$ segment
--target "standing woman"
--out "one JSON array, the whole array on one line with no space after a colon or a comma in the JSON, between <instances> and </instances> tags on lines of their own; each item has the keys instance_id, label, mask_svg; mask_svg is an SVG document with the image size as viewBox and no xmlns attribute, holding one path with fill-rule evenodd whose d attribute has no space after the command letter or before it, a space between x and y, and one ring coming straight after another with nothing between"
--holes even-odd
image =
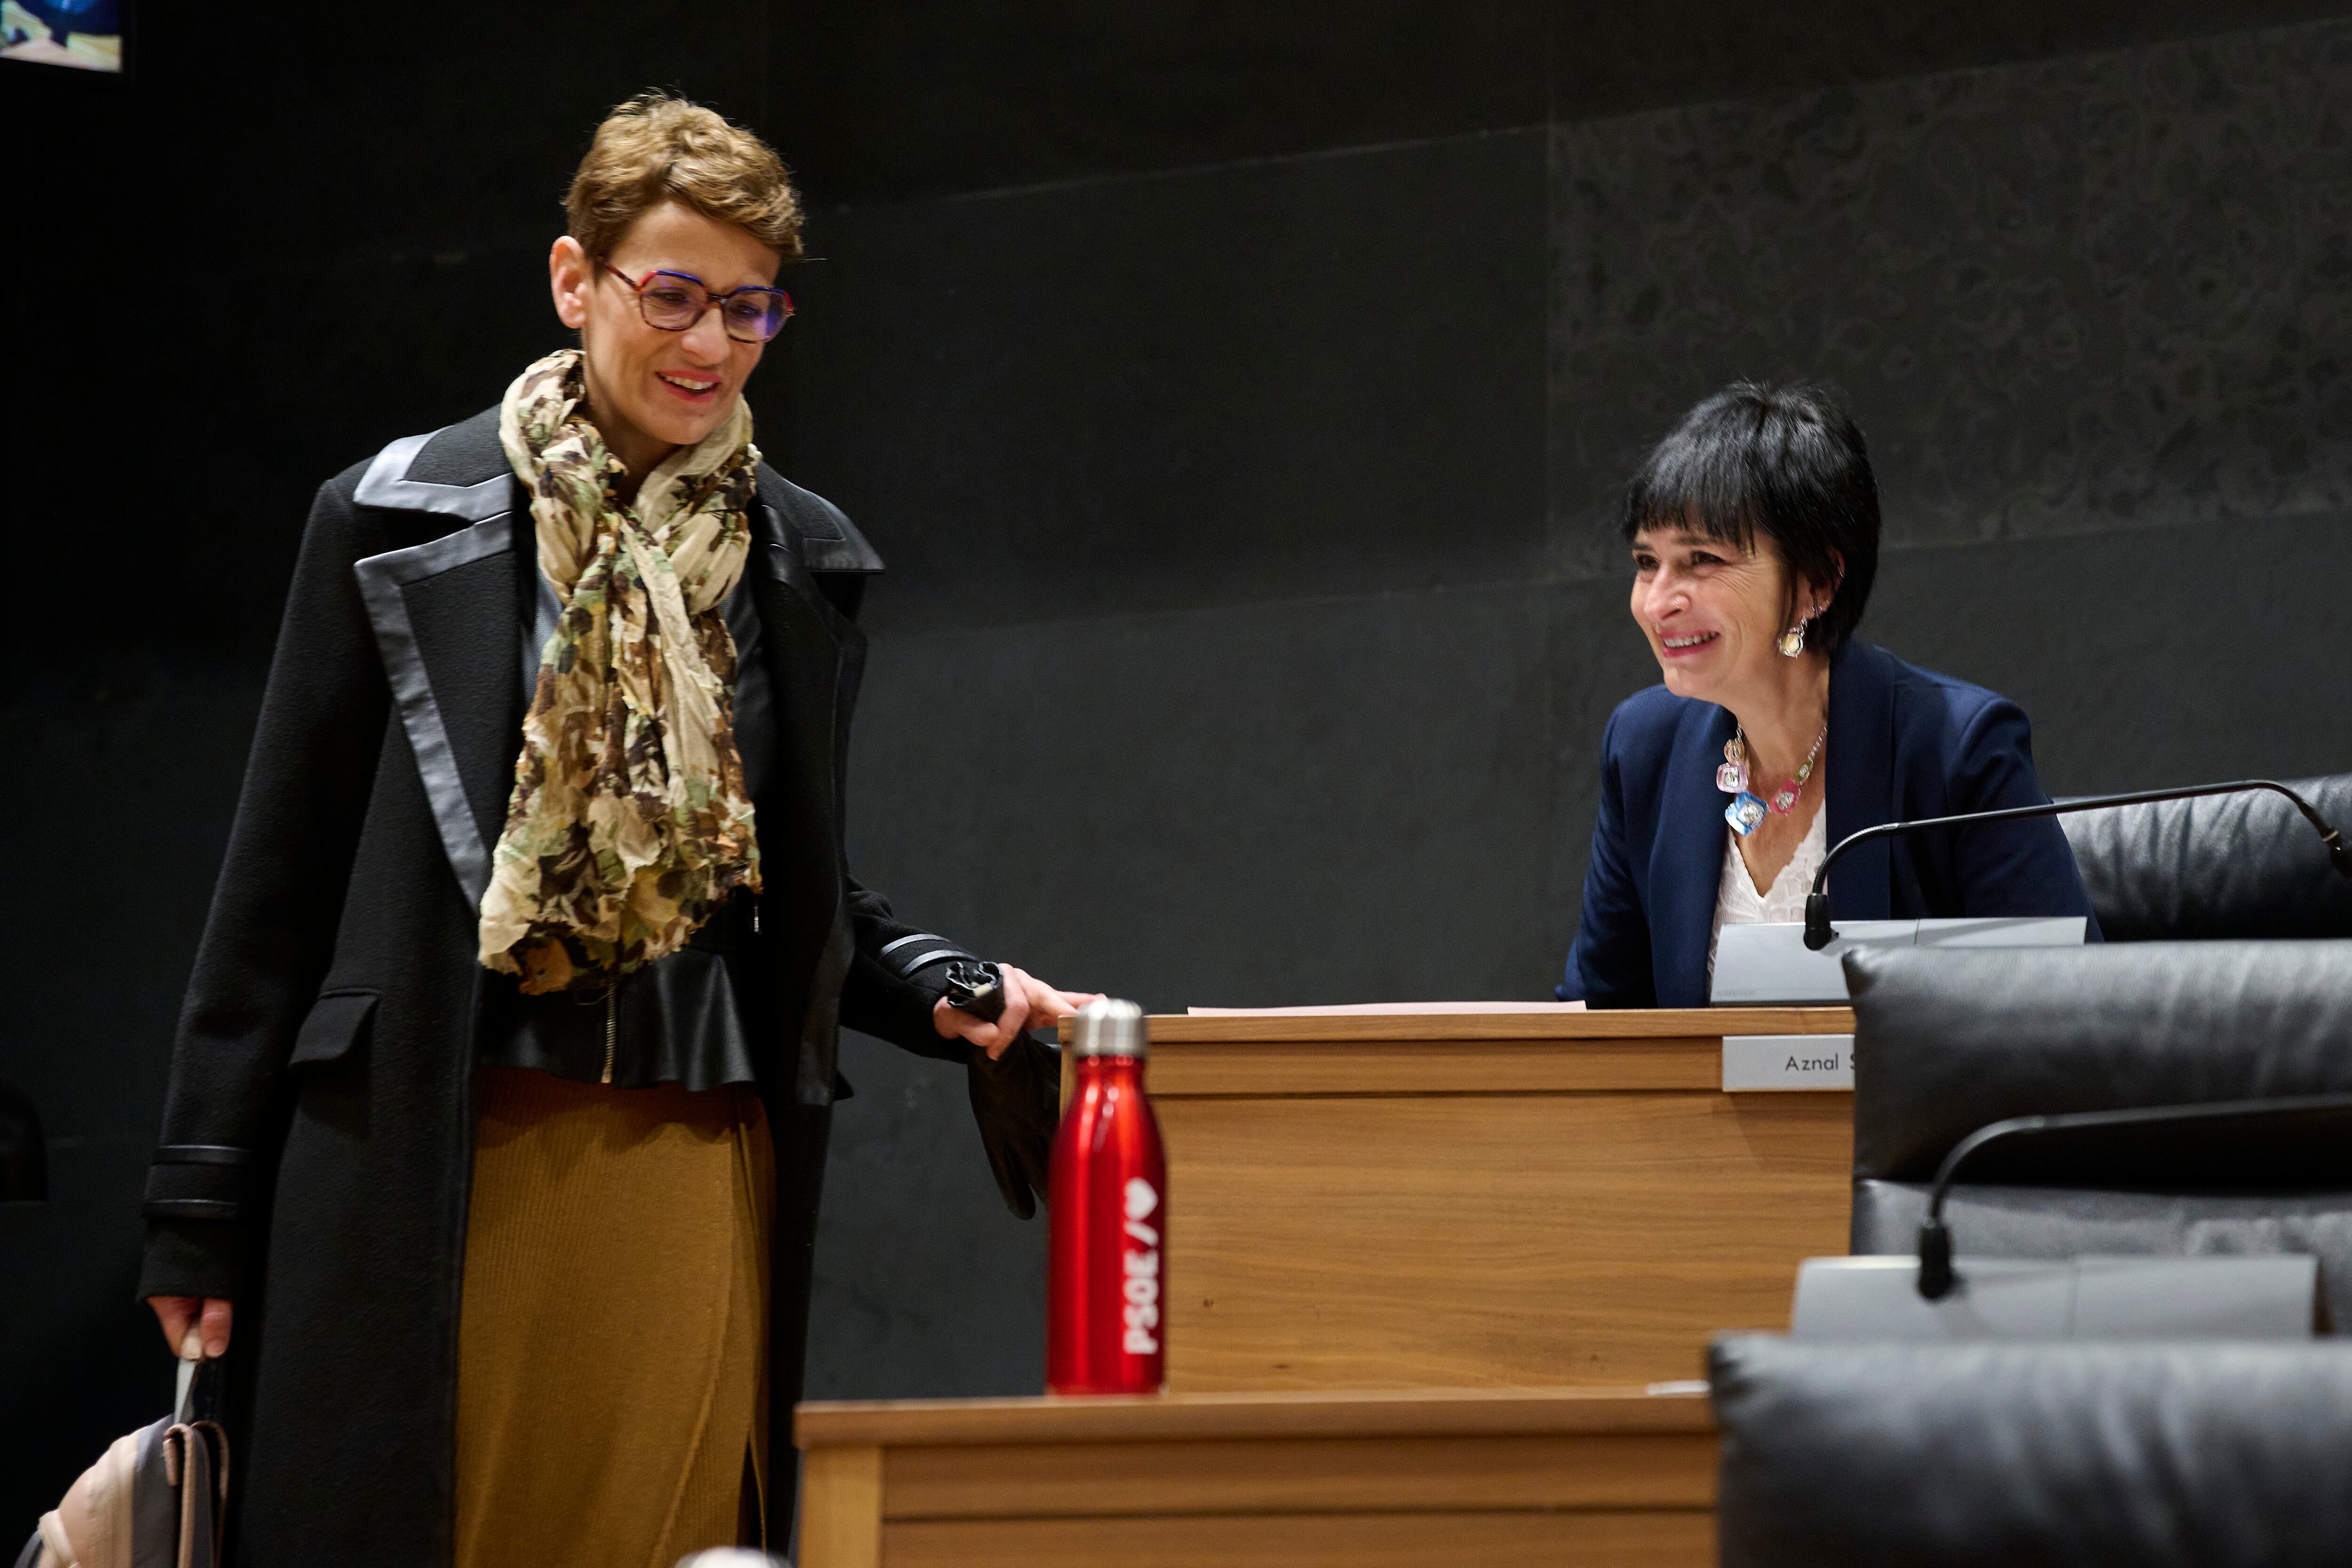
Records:
<instances>
[{"instance_id":1,"label":"standing woman","mask_svg":"<svg viewBox=\"0 0 2352 1568\"><path fill-rule=\"evenodd\" d=\"M555 313L579 341L525 368L496 408L391 446L322 486L303 540L229 849L184 1012L147 1205L143 1284L175 1350L194 1323L208 1355L237 1349L236 1560L249 1568L539 1563L665 1567L696 1548L788 1539L793 1494L789 1422L800 1385L814 1233L843 1024L968 1067L983 1140L1009 1201L1025 1216L1052 1124L1053 1063L1023 1031L1083 1002L1005 967L1006 1009L994 1026L945 1005L942 968L961 949L899 922L845 866L843 769L865 644L853 618L878 558L842 513L761 464L742 386L792 309L777 272L799 253L800 208L781 162L756 137L682 99L647 94L606 119L576 175L550 264Z\"/></svg>"},{"instance_id":2,"label":"standing woman","mask_svg":"<svg viewBox=\"0 0 2352 1568\"><path fill-rule=\"evenodd\" d=\"M1601 793L1577 936L1557 996L1598 1007L1706 1006L1717 937L1725 924L1797 921L1830 846L1866 826L2042 802L2025 714L1997 694L1916 668L1853 637L1874 580L1881 527L1877 493L1860 429L1820 390L1738 383L1698 404L1658 446L1630 486L1621 526L1635 569L1630 606L1664 678L1618 706L1603 733ZM1834 916L1852 920L1980 915L2091 916L2091 906L2062 830L2041 819L1871 841L1839 858L1827 884Z\"/></svg>"}]
</instances>

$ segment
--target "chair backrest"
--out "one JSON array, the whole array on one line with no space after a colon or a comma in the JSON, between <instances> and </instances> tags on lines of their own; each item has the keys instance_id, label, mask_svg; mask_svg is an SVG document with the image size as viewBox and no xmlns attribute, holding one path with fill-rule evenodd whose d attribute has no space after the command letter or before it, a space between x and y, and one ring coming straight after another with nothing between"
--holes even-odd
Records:
<instances>
[{"instance_id":1,"label":"chair backrest","mask_svg":"<svg viewBox=\"0 0 2352 1568\"><path fill-rule=\"evenodd\" d=\"M2288 800L2267 791L2081 812L2056 819L2069 840L2105 937L2110 942L2352 937L2352 883L2336 873L2316 835ZM2281 780L2303 794L2334 827L2352 833L2352 773L2311 779Z\"/></svg>"},{"instance_id":2,"label":"chair backrest","mask_svg":"<svg viewBox=\"0 0 2352 1568\"><path fill-rule=\"evenodd\" d=\"M1711 1396L1720 1427L1719 1561L1724 1568L1832 1568L1865 1564L2187 1568L2293 1568L2344 1562L2352 1521L2352 1347L2334 1344L1814 1344L1766 1335L1719 1339L1710 1353Z\"/></svg>"},{"instance_id":3,"label":"chair backrest","mask_svg":"<svg viewBox=\"0 0 2352 1568\"><path fill-rule=\"evenodd\" d=\"M2247 941L2005 950L1908 949L1855 953L1846 964L1856 1014L1854 1195L1851 1242L1854 1253L1901 1253L1913 1248L1928 1184L1951 1147L1978 1128L2010 1116L2352 1092L2352 941ZM2316 1255L2337 1327L2352 1331L2352 1118L2340 1112L2287 1121L2250 1121L2162 1133L2042 1140L1969 1165L1945 1209L1958 1255L2053 1258L2088 1253L2306 1252Z\"/></svg>"}]
</instances>

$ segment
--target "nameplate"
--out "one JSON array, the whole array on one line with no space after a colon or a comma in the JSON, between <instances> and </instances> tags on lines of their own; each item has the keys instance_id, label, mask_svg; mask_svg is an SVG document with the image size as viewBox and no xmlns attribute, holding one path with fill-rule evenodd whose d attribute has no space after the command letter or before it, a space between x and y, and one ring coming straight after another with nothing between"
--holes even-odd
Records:
<instances>
[{"instance_id":1,"label":"nameplate","mask_svg":"<svg viewBox=\"0 0 2352 1568\"><path fill-rule=\"evenodd\" d=\"M1851 1034L1801 1034L1798 1035L1726 1035L1722 1040L1721 1088L1726 1092L1748 1092L1853 1090L1854 1083Z\"/></svg>"}]
</instances>

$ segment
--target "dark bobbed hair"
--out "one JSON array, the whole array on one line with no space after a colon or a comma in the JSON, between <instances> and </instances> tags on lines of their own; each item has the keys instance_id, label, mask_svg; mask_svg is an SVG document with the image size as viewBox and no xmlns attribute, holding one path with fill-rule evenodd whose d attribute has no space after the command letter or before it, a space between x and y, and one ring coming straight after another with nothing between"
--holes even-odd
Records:
<instances>
[{"instance_id":1,"label":"dark bobbed hair","mask_svg":"<svg viewBox=\"0 0 2352 1568\"><path fill-rule=\"evenodd\" d=\"M1707 538L1752 551L1759 532L1772 541L1790 575L1783 623L1795 620L1799 580L1837 586L1827 606L1808 630L1808 645L1833 656L1846 645L1862 617L1874 577L1882 519L1875 484L1861 430L1830 393L1815 386L1738 382L1700 402L1663 439L1628 486L1621 530L1628 544L1643 529L1690 529Z\"/></svg>"}]
</instances>

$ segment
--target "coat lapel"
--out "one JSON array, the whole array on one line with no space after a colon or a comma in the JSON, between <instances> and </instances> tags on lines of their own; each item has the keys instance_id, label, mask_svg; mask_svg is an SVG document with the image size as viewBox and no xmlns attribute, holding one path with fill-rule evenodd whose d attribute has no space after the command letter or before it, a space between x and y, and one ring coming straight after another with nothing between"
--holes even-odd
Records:
<instances>
[{"instance_id":1,"label":"coat lapel","mask_svg":"<svg viewBox=\"0 0 2352 1568\"><path fill-rule=\"evenodd\" d=\"M1693 704L1678 726L1662 789L1660 830L1652 852L1654 976L1660 1006L1705 1006L1708 997L1707 959L1727 841L1723 810L1728 800L1717 789L1716 771L1736 725L1731 714L1716 705Z\"/></svg>"},{"instance_id":2,"label":"coat lapel","mask_svg":"<svg viewBox=\"0 0 2352 1568\"><path fill-rule=\"evenodd\" d=\"M1826 790L1826 838L1831 847L1863 828L1894 821L1893 772L1895 733L1895 685L1882 664L1887 656L1867 644L1852 641L1832 664ZM1892 915L1890 845L1879 839L1845 852L1831 869L1829 889L1832 916L1851 920L1884 920Z\"/></svg>"},{"instance_id":3,"label":"coat lapel","mask_svg":"<svg viewBox=\"0 0 2352 1568\"><path fill-rule=\"evenodd\" d=\"M416 512L432 526L464 525L416 545L363 559L353 565L391 688L447 860L469 905L478 907L489 881L489 850L502 826L519 740L522 699L515 653L520 636L517 538L514 481L504 473L467 486L422 483L404 476L428 436L395 442L376 458L353 496L357 504Z\"/></svg>"},{"instance_id":4,"label":"coat lapel","mask_svg":"<svg viewBox=\"0 0 2352 1568\"><path fill-rule=\"evenodd\" d=\"M779 732L804 737L805 754L788 759L803 789L814 790L829 821L841 792L846 736L842 716L862 670L863 639L818 589L797 538L772 506L761 505L752 561L754 598L761 618L766 660L781 706Z\"/></svg>"},{"instance_id":5,"label":"coat lapel","mask_svg":"<svg viewBox=\"0 0 2352 1568\"><path fill-rule=\"evenodd\" d=\"M864 638L829 601L813 578L801 541L772 506L762 504L751 569L774 706L777 754L758 808L765 906L774 911L774 934L786 950L816 953L807 1016L799 1020L799 1047L793 1097L807 1106L830 1103L836 1074L838 998L854 955L854 939L840 895L846 873L838 833L845 779L848 716L863 671Z\"/></svg>"}]
</instances>

